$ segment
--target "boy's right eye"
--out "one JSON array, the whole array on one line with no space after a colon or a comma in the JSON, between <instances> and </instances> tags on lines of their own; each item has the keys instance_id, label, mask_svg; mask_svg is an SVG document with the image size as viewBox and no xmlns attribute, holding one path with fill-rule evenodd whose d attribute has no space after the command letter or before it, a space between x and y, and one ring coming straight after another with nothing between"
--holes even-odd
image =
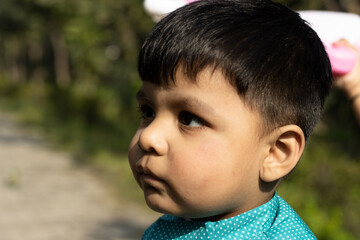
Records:
<instances>
[{"instance_id":1,"label":"boy's right eye","mask_svg":"<svg viewBox=\"0 0 360 240\"><path fill-rule=\"evenodd\" d=\"M156 118L155 117L155 112L150 106L146 105L140 105L139 108L139 110L141 114L141 118L145 120L150 119Z\"/></svg>"}]
</instances>

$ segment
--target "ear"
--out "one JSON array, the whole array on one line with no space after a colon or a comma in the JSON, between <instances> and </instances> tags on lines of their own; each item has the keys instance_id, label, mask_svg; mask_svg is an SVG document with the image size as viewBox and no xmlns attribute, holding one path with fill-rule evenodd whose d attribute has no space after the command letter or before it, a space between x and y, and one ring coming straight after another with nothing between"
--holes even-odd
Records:
<instances>
[{"instance_id":1,"label":"ear","mask_svg":"<svg viewBox=\"0 0 360 240\"><path fill-rule=\"evenodd\" d=\"M294 169L298 162L303 152L305 144L305 139L304 134L300 127L296 125L287 125L277 129L271 136L271 146L267 155L260 169L260 177L262 181L269 182L273 182L278 180L290 173Z\"/></svg>"}]
</instances>

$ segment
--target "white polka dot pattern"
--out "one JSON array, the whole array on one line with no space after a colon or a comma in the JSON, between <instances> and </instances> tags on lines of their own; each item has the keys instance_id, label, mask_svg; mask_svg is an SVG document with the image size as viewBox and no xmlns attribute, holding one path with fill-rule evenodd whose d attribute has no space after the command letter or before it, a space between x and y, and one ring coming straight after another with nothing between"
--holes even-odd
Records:
<instances>
[{"instance_id":1,"label":"white polka dot pattern","mask_svg":"<svg viewBox=\"0 0 360 240\"><path fill-rule=\"evenodd\" d=\"M205 239L234 240L242 239L261 240L269 239L280 240L286 239L295 240L311 240L316 238L312 232L298 215L282 198L275 194L273 198L267 203L261 206L237 216L227 219L215 222L208 222L190 221L174 216L165 215L160 218L144 232L143 240L167 240L171 239L182 240L207 240Z\"/></svg>"}]
</instances>

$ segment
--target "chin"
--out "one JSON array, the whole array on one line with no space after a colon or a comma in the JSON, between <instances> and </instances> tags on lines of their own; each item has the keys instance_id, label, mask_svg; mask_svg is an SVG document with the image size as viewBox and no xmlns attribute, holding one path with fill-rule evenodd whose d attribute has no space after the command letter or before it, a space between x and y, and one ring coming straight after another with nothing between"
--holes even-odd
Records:
<instances>
[{"instance_id":1,"label":"chin","mask_svg":"<svg viewBox=\"0 0 360 240\"><path fill-rule=\"evenodd\" d=\"M154 211L160 213L165 214L174 215L170 209L165 207L166 205L159 195L155 193L152 194L147 191L145 194L145 200L148 207Z\"/></svg>"},{"instance_id":2,"label":"chin","mask_svg":"<svg viewBox=\"0 0 360 240\"><path fill-rule=\"evenodd\" d=\"M162 203L159 201L154 201L154 199L150 197L146 198L145 198L147 206L154 211L159 213L173 216L185 218L191 218L195 217L194 214L194 212L190 213L191 212L184 211L178 207L174 204L176 206L170 206L173 204L166 204Z\"/></svg>"}]
</instances>

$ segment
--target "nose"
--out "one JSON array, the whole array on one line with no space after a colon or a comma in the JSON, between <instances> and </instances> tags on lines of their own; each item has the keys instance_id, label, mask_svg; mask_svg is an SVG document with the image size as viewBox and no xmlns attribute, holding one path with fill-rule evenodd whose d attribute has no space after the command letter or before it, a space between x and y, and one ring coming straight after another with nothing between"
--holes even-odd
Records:
<instances>
[{"instance_id":1,"label":"nose","mask_svg":"<svg viewBox=\"0 0 360 240\"><path fill-rule=\"evenodd\" d=\"M145 152L152 153L158 155L164 155L167 153L168 149L168 143L167 139L168 133L169 128L164 124L164 121L156 120L152 121L149 125L142 129L140 135L139 134L138 147Z\"/></svg>"}]
</instances>

